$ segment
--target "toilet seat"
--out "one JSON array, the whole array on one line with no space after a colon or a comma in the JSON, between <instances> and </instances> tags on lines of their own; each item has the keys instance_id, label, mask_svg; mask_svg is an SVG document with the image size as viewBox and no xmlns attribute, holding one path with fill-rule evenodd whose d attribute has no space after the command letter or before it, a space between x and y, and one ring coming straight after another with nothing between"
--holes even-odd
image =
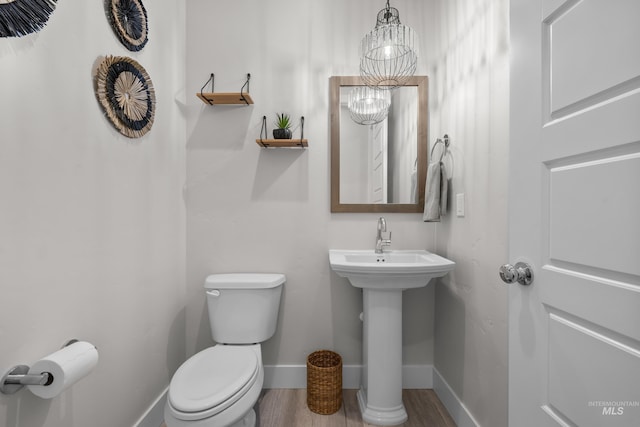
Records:
<instances>
[{"instance_id":1,"label":"toilet seat","mask_svg":"<svg viewBox=\"0 0 640 427\"><path fill-rule=\"evenodd\" d=\"M179 419L186 420L198 420L213 416L237 402L255 383L260 371L260 362L256 353L251 346L216 345L200 352L188 359L177 371L173 377L169 387L168 400L174 416Z\"/></svg>"}]
</instances>

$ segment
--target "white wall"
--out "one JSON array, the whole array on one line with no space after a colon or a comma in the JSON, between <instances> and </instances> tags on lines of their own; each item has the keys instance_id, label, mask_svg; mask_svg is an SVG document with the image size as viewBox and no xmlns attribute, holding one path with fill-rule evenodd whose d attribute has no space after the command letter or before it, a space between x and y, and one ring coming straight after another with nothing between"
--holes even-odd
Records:
<instances>
[{"instance_id":1,"label":"white wall","mask_svg":"<svg viewBox=\"0 0 640 427\"><path fill-rule=\"evenodd\" d=\"M163 0L145 3L149 18L149 44L139 53L129 52L120 44L106 20L103 2L61 1L43 31L22 38L0 39L0 302L0 371L17 364L31 364L57 349L68 339L77 338L90 341L98 347L100 359L95 371L55 399L41 400L25 389L14 395L0 395L0 425L8 427L104 427L132 425L167 385L171 374L184 358L185 240L185 213L182 191L185 173L185 121L180 108L184 78L184 1ZM156 88L157 108L153 129L142 138L133 140L120 135L106 118L94 95L93 72L100 56L109 54L130 56L145 66Z\"/></svg>"},{"instance_id":2,"label":"white wall","mask_svg":"<svg viewBox=\"0 0 640 427\"><path fill-rule=\"evenodd\" d=\"M475 419L481 426L492 427L507 426L507 290L496 274L499 266L507 262L507 193L509 89L508 0L434 0L430 71L433 84L430 101L432 140L446 133L450 135L453 173L450 195L450 212L437 227L437 251L458 263L454 272L445 277L436 289L435 366ZM456 218L454 198L457 193L465 193L466 211L464 218Z\"/></svg>"},{"instance_id":3,"label":"white wall","mask_svg":"<svg viewBox=\"0 0 640 427\"><path fill-rule=\"evenodd\" d=\"M187 281L189 300L187 323L188 351L193 352L211 344L202 285L206 274L218 272L251 271L284 272L287 277L276 336L262 346L265 365L305 364L307 354L319 348L333 349L343 355L345 364L361 364L361 292L330 271L328 260L328 248L374 248L377 214L330 214L329 112L328 97L330 75L358 75L358 45L363 35L374 26L377 13L385 4L365 0L345 1L286 0L230 2L191 0L188 4L187 57ZM404 359L406 364L430 364L433 360L433 286L405 293ZM310 142L307 150L265 150L256 145L263 115L267 115L270 130L276 112L289 112L294 117L305 116L305 136ZM420 214L387 214L387 223L393 234L393 248L433 248L434 225L422 223ZM222 92L238 91L247 72L251 73L251 94L256 104L248 107L206 106L194 96L212 71L216 74L216 90ZM416 28L424 27L425 7L420 0L395 1L404 22ZM418 72L425 75L427 69L421 65Z\"/></svg>"}]
</instances>

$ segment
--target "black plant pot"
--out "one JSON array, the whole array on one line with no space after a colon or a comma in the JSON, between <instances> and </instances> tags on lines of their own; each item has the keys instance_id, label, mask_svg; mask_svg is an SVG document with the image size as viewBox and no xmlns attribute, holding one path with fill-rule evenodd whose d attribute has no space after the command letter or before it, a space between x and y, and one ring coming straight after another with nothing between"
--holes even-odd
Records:
<instances>
[{"instance_id":1,"label":"black plant pot","mask_svg":"<svg viewBox=\"0 0 640 427\"><path fill-rule=\"evenodd\" d=\"M273 129L273 133L274 139L292 139L292 131L289 129L283 129L277 128L279 129Z\"/></svg>"}]
</instances>

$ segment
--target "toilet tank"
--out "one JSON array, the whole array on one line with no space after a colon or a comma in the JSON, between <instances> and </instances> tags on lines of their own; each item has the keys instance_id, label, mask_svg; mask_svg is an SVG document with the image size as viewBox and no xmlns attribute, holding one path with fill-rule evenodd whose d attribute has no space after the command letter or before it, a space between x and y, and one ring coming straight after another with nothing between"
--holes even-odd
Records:
<instances>
[{"instance_id":1,"label":"toilet tank","mask_svg":"<svg viewBox=\"0 0 640 427\"><path fill-rule=\"evenodd\" d=\"M237 273L239 274L214 274L207 277L204 285L206 292L209 317L213 339L218 343L233 344L250 344L262 342L273 336L276 328L282 288L286 278L284 274Z\"/></svg>"}]
</instances>

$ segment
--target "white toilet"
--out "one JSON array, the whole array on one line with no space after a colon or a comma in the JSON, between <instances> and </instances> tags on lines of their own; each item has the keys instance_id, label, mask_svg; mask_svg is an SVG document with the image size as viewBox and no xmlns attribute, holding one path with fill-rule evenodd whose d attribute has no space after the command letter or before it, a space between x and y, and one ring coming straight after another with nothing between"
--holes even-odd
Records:
<instances>
[{"instance_id":1,"label":"white toilet","mask_svg":"<svg viewBox=\"0 0 640 427\"><path fill-rule=\"evenodd\" d=\"M207 277L205 284L209 317L213 339L217 344L196 354L182 364L173 377L170 384L164 414L167 427L255 427L256 415L253 408L261 392L264 379L260 342L267 340L274 334L277 322L281 292L286 278L283 274L215 274Z\"/></svg>"}]
</instances>

